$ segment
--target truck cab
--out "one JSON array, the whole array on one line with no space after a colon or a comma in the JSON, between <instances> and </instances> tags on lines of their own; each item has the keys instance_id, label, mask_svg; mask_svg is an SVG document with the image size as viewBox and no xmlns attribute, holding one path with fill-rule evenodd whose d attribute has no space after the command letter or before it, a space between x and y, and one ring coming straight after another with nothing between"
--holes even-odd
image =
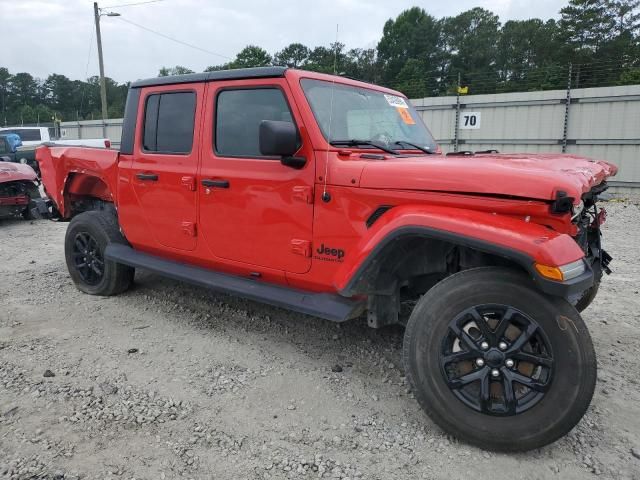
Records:
<instances>
[{"instance_id":1,"label":"truck cab","mask_svg":"<svg viewBox=\"0 0 640 480\"><path fill-rule=\"evenodd\" d=\"M130 287L136 268L150 269L173 278L334 321L362 318L374 329L394 324L405 325L405 367L418 401L440 427L472 443L496 450L525 450L549 443L570 431L587 409L595 383L595 359L592 344L579 312L590 304L611 259L601 247L600 227L605 213L596 205L609 177L617 172L613 165L573 156L483 153L469 156L443 155L419 114L402 93L351 79L279 67L268 67L155 78L132 83L127 100L120 151L54 146L37 148L44 186L61 219L70 220L65 249L70 275L82 292L112 296Z\"/></svg>"}]
</instances>

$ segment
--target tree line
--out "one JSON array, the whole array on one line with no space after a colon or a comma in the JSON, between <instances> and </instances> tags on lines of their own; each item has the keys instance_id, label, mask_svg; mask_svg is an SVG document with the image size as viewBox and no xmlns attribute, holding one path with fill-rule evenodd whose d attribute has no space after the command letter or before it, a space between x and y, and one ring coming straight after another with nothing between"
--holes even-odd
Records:
<instances>
[{"instance_id":1,"label":"tree line","mask_svg":"<svg viewBox=\"0 0 640 480\"><path fill-rule=\"evenodd\" d=\"M474 8L452 17L435 18L420 7L409 8L385 23L380 41L372 49L348 48L341 42L312 48L294 42L272 55L261 46L247 45L231 62L207 67L205 71L261 66L280 65L346 76L395 88L412 98L453 94L459 86L467 87L469 94L566 88L569 83L574 88L640 83L640 0L571 0L560 12L560 20L511 20L501 24L497 15L483 8ZM53 74L42 81L25 72L12 75L6 68L0 67L0 120L7 124L45 122L55 118L65 120L100 118L99 78L93 76L86 81L72 80L63 75ZM107 93L110 118L122 117L128 84L120 84L107 77ZM178 66L160 68L159 76L193 73L189 68Z\"/></svg>"}]
</instances>

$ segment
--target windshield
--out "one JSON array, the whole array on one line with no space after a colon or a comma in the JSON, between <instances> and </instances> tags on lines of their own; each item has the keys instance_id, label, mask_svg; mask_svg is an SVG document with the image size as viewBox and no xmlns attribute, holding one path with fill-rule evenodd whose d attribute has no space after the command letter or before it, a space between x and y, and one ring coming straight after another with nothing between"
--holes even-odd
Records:
<instances>
[{"instance_id":1,"label":"windshield","mask_svg":"<svg viewBox=\"0 0 640 480\"><path fill-rule=\"evenodd\" d=\"M311 108L324 136L330 143L356 139L373 142L396 149L417 149L411 144L434 153L437 149L437 145L416 111L403 97L396 96L370 89L311 79L302 79L301 84ZM375 146L362 144L362 148L375 148Z\"/></svg>"}]
</instances>

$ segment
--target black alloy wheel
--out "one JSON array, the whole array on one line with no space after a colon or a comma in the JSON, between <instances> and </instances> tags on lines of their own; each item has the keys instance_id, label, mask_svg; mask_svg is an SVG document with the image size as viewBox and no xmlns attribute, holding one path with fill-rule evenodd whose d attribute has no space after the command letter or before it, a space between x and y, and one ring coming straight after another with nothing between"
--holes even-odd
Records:
<instances>
[{"instance_id":1,"label":"black alloy wheel","mask_svg":"<svg viewBox=\"0 0 640 480\"><path fill-rule=\"evenodd\" d=\"M417 302L406 326L403 351L405 371L415 397L425 411L446 433L485 449L501 451L523 451L547 445L569 432L580 420L587 410L595 389L597 374L595 352L586 325L576 310L566 299L544 295L525 272L506 267L483 267L462 271L445 278L429 289Z\"/></svg>"},{"instance_id":2,"label":"black alloy wheel","mask_svg":"<svg viewBox=\"0 0 640 480\"><path fill-rule=\"evenodd\" d=\"M120 231L116 215L110 211L98 210L84 212L77 215L70 221L65 238L65 259L71 277L78 289L88 294L110 296L126 291L134 280L134 269L105 258L105 249L112 243L128 245Z\"/></svg>"},{"instance_id":3,"label":"black alloy wheel","mask_svg":"<svg viewBox=\"0 0 640 480\"><path fill-rule=\"evenodd\" d=\"M554 363L550 343L541 327L528 315L512 307L488 304L469 307L450 322L448 331L442 343L440 362L441 370L447 384L457 398L470 408L488 415L514 415L522 413L536 405L550 388L553 377Z\"/></svg>"},{"instance_id":4,"label":"black alloy wheel","mask_svg":"<svg viewBox=\"0 0 640 480\"><path fill-rule=\"evenodd\" d=\"M89 232L80 232L75 235L72 253L75 267L83 281L89 285L97 285L102 280L104 273L104 259L101 253L96 240Z\"/></svg>"}]
</instances>

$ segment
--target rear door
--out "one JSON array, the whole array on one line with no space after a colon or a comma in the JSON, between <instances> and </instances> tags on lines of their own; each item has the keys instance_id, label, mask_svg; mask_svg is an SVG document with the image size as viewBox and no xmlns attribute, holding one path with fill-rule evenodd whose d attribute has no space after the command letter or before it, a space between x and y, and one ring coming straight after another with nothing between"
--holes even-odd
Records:
<instances>
[{"instance_id":1,"label":"rear door","mask_svg":"<svg viewBox=\"0 0 640 480\"><path fill-rule=\"evenodd\" d=\"M201 168L199 174L199 220L203 239L215 256L249 265L298 273L305 273L311 267L311 248L313 213L313 151L298 111L291 98L288 85L283 78L210 83L207 92L205 117L203 123ZM289 121L296 124L300 137L300 148L295 156L306 158L307 164L300 170L284 166L278 158L263 156L259 149L258 133L261 120Z\"/></svg>"},{"instance_id":2,"label":"rear door","mask_svg":"<svg viewBox=\"0 0 640 480\"><path fill-rule=\"evenodd\" d=\"M198 139L200 132L201 105L204 93L204 83L146 88L141 93L138 120L139 127L131 162L122 162L119 168L130 168L129 176L141 213L140 218L146 224L149 246L159 243L163 246L180 250L193 250L196 246L196 176L199 157Z\"/></svg>"}]
</instances>

